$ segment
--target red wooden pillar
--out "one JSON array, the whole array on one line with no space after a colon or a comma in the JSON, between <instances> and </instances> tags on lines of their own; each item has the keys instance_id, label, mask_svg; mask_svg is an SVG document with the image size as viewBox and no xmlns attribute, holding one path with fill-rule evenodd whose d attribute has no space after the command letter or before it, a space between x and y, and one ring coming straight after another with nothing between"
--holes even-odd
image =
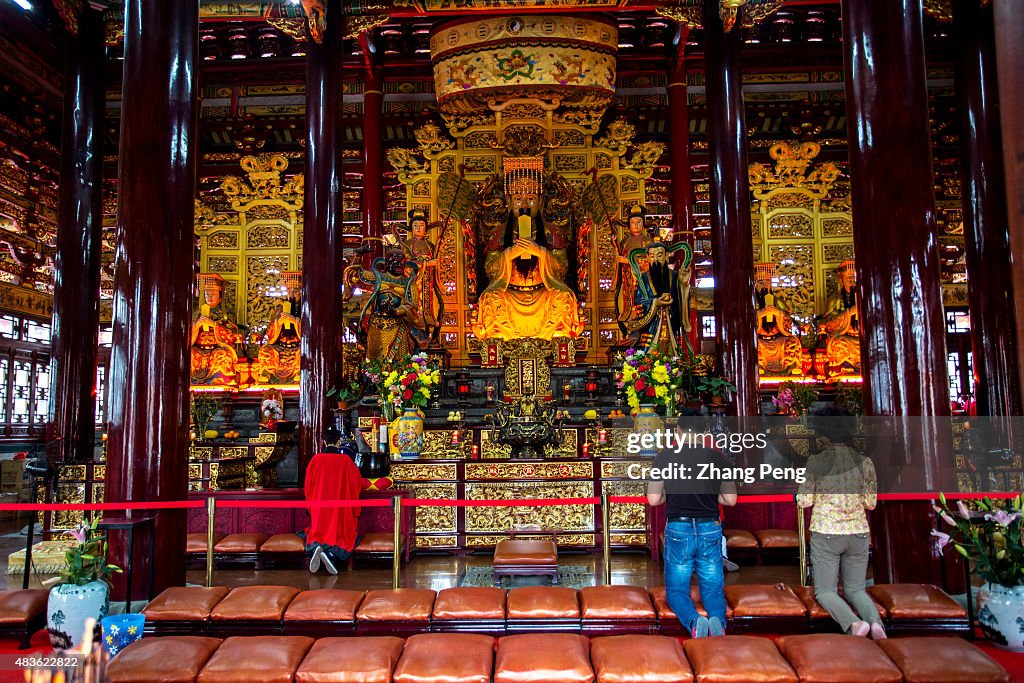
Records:
<instances>
[{"instance_id":1,"label":"red wooden pillar","mask_svg":"<svg viewBox=\"0 0 1024 683\"><path fill-rule=\"evenodd\" d=\"M956 40L956 92L961 124L960 133L962 192L974 371L976 378L975 398L979 415L1021 415L1020 389L1017 376L1017 349L1013 330L1016 318L1012 294L1007 285L1012 279L1001 131L996 76L993 6L982 7L977 0L955 0L954 5Z\"/></svg>"},{"instance_id":2,"label":"red wooden pillar","mask_svg":"<svg viewBox=\"0 0 1024 683\"><path fill-rule=\"evenodd\" d=\"M375 64L368 64L365 70L365 83L363 105L363 189L362 198L363 220L363 236L380 238L383 234L384 208L383 170L384 162L383 139L383 78L381 66ZM378 255L382 253L381 243L374 239L372 255Z\"/></svg>"},{"instance_id":3,"label":"red wooden pillar","mask_svg":"<svg viewBox=\"0 0 1024 683\"><path fill-rule=\"evenodd\" d=\"M102 218L102 177L105 89L105 34L102 13L88 8L79 16L77 36L68 41L63 118L59 213L55 263L54 309L52 318L51 383L51 421L56 437L60 439L59 455L62 461L88 460L92 458L95 435L96 376L98 348L100 261Z\"/></svg>"},{"instance_id":4,"label":"red wooden pillar","mask_svg":"<svg viewBox=\"0 0 1024 683\"><path fill-rule=\"evenodd\" d=\"M850 170L862 340L865 413L872 416L893 416L891 450L884 462L875 461L881 491L939 491L954 486L948 389L944 343L945 331L935 239L936 226L922 22L922 0L842 0ZM928 532L936 524L929 503L882 503L875 514L875 579L880 582L939 582L940 564L933 560Z\"/></svg>"},{"instance_id":5,"label":"red wooden pillar","mask_svg":"<svg viewBox=\"0 0 1024 683\"><path fill-rule=\"evenodd\" d=\"M125 32L119 164L116 270L110 379L110 419L106 489L107 501L181 501L187 497L188 398L189 374L188 336L193 285L193 248L197 137L198 0L128 0L125 9ZM184 583L185 510L156 512L154 563L155 592ZM144 561L136 563L135 577L146 576Z\"/></svg>"},{"instance_id":6,"label":"red wooden pillar","mask_svg":"<svg viewBox=\"0 0 1024 683\"><path fill-rule=\"evenodd\" d=\"M338 142L338 116L341 100L341 4L339 0L329 0L326 10L326 26L321 44L307 38L307 122L301 311L301 353L299 407L299 481L304 482L305 466L317 449L323 430L332 424L326 405L326 391L335 385L340 372L342 215L340 185L341 175Z\"/></svg>"},{"instance_id":7,"label":"red wooden pillar","mask_svg":"<svg viewBox=\"0 0 1024 683\"><path fill-rule=\"evenodd\" d=\"M750 200L747 160L745 120L741 78L740 50L742 45L742 31L738 25L730 33L725 33L718 0L705 0L704 17L707 118L715 124L709 127L709 159L715 315L718 340L718 372L737 386L735 399L737 415L751 416L760 414L759 384L757 363Z\"/></svg>"},{"instance_id":8,"label":"red wooden pillar","mask_svg":"<svg viewBox=\"0 0 1024 683\"><path fill-rule=\"evenodd\" d=\"M668 69L668 94L670 139L669 144L670 162L672 170L671 185L671 204L675 233L692 247L694 243L693 228L693 204L692 175L689 151L689 117L687 97L686 65L681 53L685 47L685 34L678 48L680 54L671 60ZM699 331L695 312L691 310L690 315L691 331L688 335L691 347L699 353ZM696 269L691 269L691 286L694 282Z\"/></svg>"},{"instance_id":9,"label":"red wooden pillar","mask_svg":"<svg viewBox=\"0 0 1024 683\"><path fill-rule=\"evenodd\" d=\"M1005 186L1011 249L1017 254L1024 253L1024 23L1019 21L1019 6L1011 0L994 0L995 47L997 58L1000 112L1003 138L1003 158L1005 166ZM1012 265L1012 279L1016 312L1016 349L1019 386L1024 386L1024 259L1014 258Z\"/></svg>"}]
</instances>

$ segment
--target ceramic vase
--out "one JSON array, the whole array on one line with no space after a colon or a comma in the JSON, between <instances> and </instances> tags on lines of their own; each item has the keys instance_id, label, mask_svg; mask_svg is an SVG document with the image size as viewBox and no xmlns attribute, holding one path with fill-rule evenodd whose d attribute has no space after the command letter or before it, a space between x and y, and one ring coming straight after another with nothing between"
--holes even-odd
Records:
<instances>
[{"instance_id":1,"label":"ceramic vase","mask_svg":"<svg viewBox=\"0 0 1024 683\"><path fill-rule=\"evenodd\" d=\"M422 450L423 440L423 419L416 407L406 407L403 414L397 421L397 428L396 441L402 458L417 458Z\"/></svg>"},{"instance_id":2,"label":"ceramic vase","mask_svg":"<svg viewBox=\"0 0 1024 683\"><path fill-rule=\"evenodd\" d=\"M662 418L656 413L654 404L641 404L638 411L633 420L634 432L641 435L646 434L654 435L658 430L662 428ZM645 447L642 437L639 443L640 447L638 454L642 456L653 457L657 454L658 450L654 447Z\"/></svg>"},{"instance_id":3,"label":"ceramic vase","mask_svg":"<svg viewBox=\"0 0 1024 683\"><path fill-rule=\"evenodd\" d=\"M109 607L109 587L105 582L97 580L82 585L60 584L50 590L47 608L47 625L51 643L55 648L66 649L78 646L82 641L86 620L92 618L98 623L107 615Z\"/></svg>"},{"instance_id":4,"label":"ceramic vase","mask_svg":"<svg viewBox=\"0 0 1024 683\"><path fill-rule=\"evenodd\" d=\"M997 584L985 583L977 593L978 620L984 633L995 643L1004 649L1016 652L1024 652L1024 585L1010 588Z\"/></svg>"}]
</instances>

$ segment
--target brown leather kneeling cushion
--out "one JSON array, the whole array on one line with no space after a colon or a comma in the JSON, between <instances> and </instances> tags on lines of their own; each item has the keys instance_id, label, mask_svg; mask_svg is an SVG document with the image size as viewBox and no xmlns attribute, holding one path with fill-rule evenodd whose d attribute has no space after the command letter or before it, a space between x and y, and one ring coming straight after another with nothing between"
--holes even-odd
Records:
<instances>
[{"instance_id":1,"label":"brown leather kneeling cushion","mask_svg":"<svg viewBox=\"0 0 1024 683\"><path fill-rule=\"evenodd\" d=\"M492 676L495 638L486 635L458 633L420 634L408 637L400 660L393 674L393 683L489 683Z\"/></svg>"},{"instance_id":2,"label":"brown leather kneeling cushion","mask_svg":"<svg viewBox=\"0 0 1024 683\"><path fill-rule=\"evenodd\" d=\"M809 619L826 619L830 618L829 613L820 604L817 600L815 594L815 590L813 586L790 586L790 588L801 600L807 608ZM886 609L869 593L869 597L875 606L881 618L885 619L887 615ZM839 593L842 597L841 587Z\"/></svg>"},{"instance_id":3,"label":"brown leather kneeling cushion","mask_svg":"<svg viewBox=\"0 0 1024 683\"><path fill-rule=\"evenodd\" d=\"M762 548L767 549L798 548L799 544L797 533L794 531L779 529L767 529L763 530L755 530L753 534Z\"/></svg>"},{"instance_id":4,"label":"brown leather kneeling cushion","mask_svg":"<svg viewBox=\"0 0 1024 683\"><path fill-rule=\"evenodd\" d=\"M727 548L744 549L757 549L759 546L757 539L750 531L742 529L724 529L723 534L726 538L726 544Z\"/></svg>"},{"instance_id":5,"label":"brown leather kneeling cushion","mask_svg":"<svg viewBox=\"0 0 1024 683\"><path fill-rule=\"evenodd\" d=\"M650 589L651 598L658 616L659 620L674 620L678 621L678 617L668 604L666 589L663 585ZM690 589L690 595L698 614L702 616L707 616L707 612L702 603L699 592L699 586L695 584L691 584ZM727 619L733 617L733 609L726 602L726 615Z\"/></svg>"},{"instance_id":6,"label":"brown leather kneeling cushion","mask_svg":"<svg viewBox=\"0 0 1024 683\"><path fill-rule=\"evenodd\" d=\"M394 553L394 537L392 532L370 532L362 535L361 539L354 551L358 553L381 552Z\"/></svg>"},{"instance_id":7,"label":"brown leather kneeling cushion","mask_svg":"<svg viewBox=\"0 0 1024 683\"><path fill-rule=\"evenodd\" d=\"M318 639L305 657L298 669L295 678L295 683L391 683L393 671L401 655L405 640L394 636L364 637L335 637Z\"/></svg>"},{"instance_id":8,"label":"brown leather kneeling cushion","mask_svg":"<svg viewBox=\"0 0 1024 683\"><path fill-rule=\"evenodd\" d=\"M503 589L492 587L459 587L440 590L433 605L433 618L441 620L458 620L462 619L475 620L485 619L494 620L505 619L506 593Z\"/></svg>"},{"instance_id":9,"label":"brown leather kneeling cushion","mask_svg":"<svg viewBox=\"0 0 1024 683\"><path fill-rule=\"evenodd\" d=\"M193 683L201 670L221 644L221 639L215 638L188 636L170 636L158 638L144 638L129 645L107 664L105 681L111 683Z\"/></svg>"},{"instance_id":10,"label":"brown leather kneeling cushion","mask_svg":"<svg viewBox=\"0 0 1024 683\"><path fill-rule=\"evenodd\" d=\"M948 595L935 586L927 584L877 584L867 588L869 594L886 609L893 620L908 619L966 619L966 611Z\"/></svg>"},{"instance_id":11,"label":"brown leather kneeling cushion","mask_svg":"<svg viewBox=\"0 0 1024 683\"><path fill-rule=\"evenodd\" d=\"M622 635L596 638L591 641L591 660L597 679L597 683L686 683L693 680L692 671L683 653L682 647L678 639L665 636L649 635Z\"/></svg>"},{"instance_id":12,"label":"brown leather kneeling cushion","mask_svg":"<svg viewBox=\"0 0 1024 683\"><path fill-rule=\"evenodd\" d=\"M0 624L6 625L23 623L42 615L46 612L49 593L47 589L17 589L0 591Z\"/></svg>"},{"instance_id":13,"label":"brown leather kneeling cushion","mask_svg":"<svg viewBox=\"0 0 1024 683\"><path fill-rule=\"evenodd\" d=\"M356 614L357 621L399 621L428 622L430 617L436 594L433 590L423 589L400 588L396 589L370 590L366 595Z\"/></svg>"},{"instance_id":14,"label":"brown leather kneeling cushion","mask_svg":"<svg viewBox=\"0 0 1024 683\"><path fill-rule=\"evenodd\" d=\"M291 533L273 535L262 544L258 550L262 553L305 553L305 543L298 535Z\"/></svg>"},{"instance_id":15,"label":"brown leather kneeling cushion","mask_svg":"<svg viewBox=\"0 0 1024 683\"><path fill-rule=\"evenodd\" d=\"M509 590L507 597L507 615L509 619L578 619L580 615L580 609L576 590L565 587L555 587L539 586L515 588Z\"/></svg>"},{"instance_id":16,"label":"brown leather kneeling cushion","mask_svg":"<svg viewBox=\"0 0 1024 683\"><path fill-rule=\"evenodd\" d=\"M296 671L314 642L312 638L301 636L251 636L227 638L199 674L196 683L292 683Z\"/></svg>"},{"instance_id":17,"label":"brown leather kneeling cushion","mask_svg":"<svg viewBox=\"0 0 1024 683\"><path fill-rule=\"evenodd\" d=\"M795 683L799 681L797 674L769 639L752 636L725 636L709 638L688 639L683 644L686 655L696 677L700 683ZM855 678L850 681L860 680Z\"/></svg>"},{"instance_id":18,"label":"brown leather kneeling cushion","mask_svg":"<svg viewBox=\"0 0 1024 683\"><path fill-rule=\"evenodd\" d=\"M647 591L641 587L618 585L604 585L582 588L579 592L582 619L601 619L654 619L656 614Z\"/></svg>"},{"instance_id":19,"label":"brown leather kneeling cushion","mask_svg":"<svg viewBox=\"0 0 1024 683\"><path fill-rule=\"evenodd\" d=\"M493 560L493 564L497 566L512 565L553 565L558 563L557 545L551 540L504 539L496 543Z\"/></svg>"},{"instance_id":20,"label":"brown leather kneeling cushion","mask_svg":"<svg viewBox=\"0 0 1024 683\"><path fill-rule=\"evenodd\" d=\"M903 683L903 676L900 670L878 646L874 641L851 635L827 634L783 636L775 641L779 650L797 672L801 683L833 683L841 681L856 681L860 683Z\"/></svg>"},{"instance_id":21,"label":"brown leather kneeling cushion","mask_svg":"<svg viewBox=\"0 0 1024 683\"><path fill-rule=\"evenodd\" d=\"M780 588L770 584L737 584L724 587L728 605L732 608L732 612L735 617L804 617L808 613L805 605L797 595L787 587Z\"/></svg>"},{"instance_id":22,"label":"brown leather kneeling cushion","mask_svg":"<svg viewBox=\"0 0 1024 683\"><path fill-rule=\"evenodd\" d=\"M910 637L906 638L891 638L878 642L879 646L903 672L906 683L960 683L964 681L975 683L1009 683L1010 679L1006 670L978 648L956 637Z\"/></svg>"},{"instance_id":23,"label":"brown leather kneeling cushion","mask_svg":"<svg viewBox=\"0 0 1024 683\"><path fill-rule=\"evenodd\" d=\"M163 591L143 609L147 621L153 622L164 621L202 621L208 618L213 608L227 596L230 590L226 587L171 587Z\"/></svg>"},{"instance_id":24,"label":"brown leather kneeling cushion","mask_svg":"<svg viewBox=\"0 0 1024 683\"><path fill-rule=\"evenodd\" d=\"M573 634L541 633L507 636L499 638L494 675L494 683L590 683L595 679L589 656L589 642L586 637Z\"/></svg>"},{"instance_id":25,"label":"brown leather kneeling cushion","mask_svg":"<svg viewBox=\"0 0 1024 683\"><path fill-rule=\"evenodd\" d=\"M253 553L257 552L262 544L268 540L268 535L260 533L242 533L238 534L230 534L226 536L214 545L214 552L227 554L240 553Z\"/></svg>"},{"instance_id":26,"label":"brown leather kneeling cushion","mask_svg":"<svg viewBox=\"0 0 1024 683\"><path fill-rule=\"evenodd\" d=\"M211 612L211 620L216 621L276 621L281 619L284 612L300 591L296 588L288 586L271 586L244 586L233 589Z\"/></svg>"},{"instance_id":27,"label":"brown leather kneeling cushion","mask_svg":"<svg viewBox=\"0 0 1024 683\"><path fill-rule=\"evenodd\" d=\"M191 533L187 535L186 548L186 553L207 553L207 533ZM215 533L214 540L214 546L224 538L224 534Z\"/></svg>"},{"instance_id":28,"label":"brown leather kneeling cushion","mask_svg":"<svg viewBox=\"0 0 1024 683\"><path fill-rule=\"evenodd\" d=\"M358 607L364 596L362 591L335 589L302 590L288 606L283 615L284 621L353 621Z\"/></svg>"}]
</instances>

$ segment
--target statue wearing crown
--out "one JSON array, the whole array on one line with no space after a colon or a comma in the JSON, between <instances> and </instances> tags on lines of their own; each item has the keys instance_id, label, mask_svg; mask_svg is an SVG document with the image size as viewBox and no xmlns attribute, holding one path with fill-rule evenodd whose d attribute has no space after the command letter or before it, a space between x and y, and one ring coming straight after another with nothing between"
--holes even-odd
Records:
<instances>
[{"instance_id":1,"label":"statue wearing crown","mask_svg":"<svg viewBox=\"0 0 1024 683\"><path fill-rule=\"evenodd\" d=\"M841 263L837 270L839 289L826 303L825 313L819 318L819 329L825 334L825 347L828 364L827 376L832 377L846 375L859 375L861 371L859 316L859 308L856 295L856 280L855 263L852 259Z\"/></svg>"},{"instance_id":2,"label":"statue wearing crown","mask_svg":"<svg viewBox=\"0 0 1024 683\"><path fill-rule=\"evenodd\" d=\"M777 305L772 283L775 272L775 263L756 263L755 268L755 292L758 308L756 315L756 326L759 372L763 376L801 375L803 350L799 335L801 328L794 320L791 314Z\"/></svg>"},{"instance_id":3,"label":"statue wearing crown","mask_svg":"<svg viewBox=\"0 0 1024 683\"><path fill-rule=\"evenodd\" d=\"M622 333L626 334L626 324L636 313L635 309L638 278L629 262L629 255L634 250L644 250L645 254L638 259L639 270L641 274L647 272L646 247L654 241L647 232L645 219L646 209L640 205L635 205L630 209L627 226L627 231L618 244L618 266L614 285L616 318Z\"/></svg>"},{"instance_id":4,"label":"statue wearing crown","mask_svg":"<svg viewBox=\"0 0 1024 683\"><path fill-rule=\"evenodd\" d=\"M395 233L396 241L410 261L416 262L418 269L418 273L412 285L412 297L423 318L425 342L436 343L440 332L440 321L444 311L444 302L438 278L438 264L437 247L428 237L428 216L422 209L414 209L408 213L409 220L408 233L403 237L397 230ZM420 332L414 329L414 334Z\"/></svg>"},{"instance_id":5,"label":"statue wearing crown","mask_svg":"<svg viewBox=\"0 0 1024 683\"><path fill-rule=\"evenodd\" d=\"M222 303L224 284L223 278L215 274L204 273L197 276L203 302L192 324L190 334L190 381L192 385L227 386L236 383L235 365L238 360L237 346L243 338L235 324L228 319Z\"/></svg>"},{"instance_id":6,"label":"statue wearing crown","mask_svg":"<svg viewBox=\"0 0 1024 683\"><path fill-rule=\"evenodd\" d=\"M478 339L496 338L501 339L532 338L550 340L559 337L577 337L583 329L576 294L563 282L568 268L566 228L546 219L543 185L543 160L536 157L537 163L507 170L504 184L507 211L504 229L495 229L486 244L485 270L490 282L479 298L478 319L472 330ZM494 193L500 181L495 178L482 194ZM557 192L557 181L553 181L552 195Z\"/></svg>"}]
</instances>

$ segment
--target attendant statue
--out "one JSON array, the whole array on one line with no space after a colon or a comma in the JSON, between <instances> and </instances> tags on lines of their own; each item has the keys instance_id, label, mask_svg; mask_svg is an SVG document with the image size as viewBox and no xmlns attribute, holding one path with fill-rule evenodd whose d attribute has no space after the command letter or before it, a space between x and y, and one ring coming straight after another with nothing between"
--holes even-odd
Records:
<instances>
[{"instance_id":1,"label":"attendant statue","mask_svg":"<svg viewBox=\"0 0 1024 683\"><path fill-rule=\"evenodd\" d=\"M760 375L767 376L800 375L804 372L802 366L803 349L799 336L801 329L790 313L778 306L772 288L772 280L775 270L775 263L757 263L755 267L755 291L758 307L756 314L756 330L758 346L758 364Z\"/></svg>"},{"instance_id":2,"label":"attendant statue","mask_svg":"<svg viewBox=\"0 0 1024 683\"><path fill-rule=\"evenodd\" d=\"M819 328L825 336L825 348L828 365L828 377L844 375L859 375L861 371L859 308L856 295L856 276L854 260L847 260L842 263L837 270L839 289L826 303L825 313L819 318Z\"/></svg>"},{"instance_id":3,"label":"attendant statue","mask_svg":"<svg viewBox=\"0 0 1024 683\"><path fill-rule=\"evenodd\" d=\"M300 320L292 312L292 302L283 300L278 306L268 326L266 334L266 343L260 348L257 359L252 368L252 373L258 383L273 384L295 384L299 383L301 327Z\"/></svg>"},{"instance_id":4,"label":"attendant statue","mask_svg":"<svg viewBox=\"0 0 1024 683\"><path fill-rule=\"evenodd\" d=\"M359 322L366 339L367 359L399 359L419 348L411 333L413 329L423 331L425 327L422 315L413 296L413 286L418 273L418 266L415 262L407 261L402 249L391 247L385 255L374 260L369 270L363 270L357 276L360 281L372 284L372 293L365 299Z\"/></svg>"},{"instance_id":5,"label":"attendant statue","mask_svg":"<svg viewBox=\"0 0 1024 683\"><path fill-rule=\"evenodd\" d=\"M626 341L630 346L647 351L656 350L668 356L680 356L679 337L683 337L687 348L691 351L688 338L684 335L692 329L689 313L690 277L690 265L691 257L688 244L682 243L669 246L661 242L652 242L644 249L634 249L630 254L629 259L637 284L634 313L625 324L630 335ZM669 261L669 253L681 249L685 250L688 255L679 271L672 268ZM641 272L639 261L645 255L648 263L647 272Z\"/></svg>"},{"instance_id":6,"label":"attendant statue","mask_svg":"<svg viewBox=\"0 0 1024 683\"><path fill-rule=\"evenodd\" d=\"M198 277L203 302L194 317L190 333L190 382L194 385L227 386L236 383L235 364L238 360L237 346L244 339L236 324L227 318L222 302L224 282L220 275L204 273Z\"/></svg>"},{"instance_id":7,"label":"attendant statue","mask_svg":"<svg viewBox=\"0 0 1024 683\"><path fill-rule=\"evenodd\" d=\"M638 280L629 261L629 254L636 249L644 250L653 241L647 232L645 221L645 208L635 204L630 210L628 222L628 231L618 243L618 264L614 289L615 293L616 318L622 334L626 334L626 324L635 314L636 293ZM647 262L645 256L638 260L641 274L647 270Z\"/></svg>"},{"instance_id":8,"label":"attendant statue","mask_svg":"<svg viewBox=\"0 0 1024 683\"><path fill-rule=\"evenodd\" d=\"M236 383L235 363L239 360L236 346L242 339L235 326L225 321L219 321L212 317L209 305L203 304L200 308L199 316L193 324L190 337L190 381L194 385L224 386Z\"/></svg>"},{"instance_id":9,"label":"attendant statue","mask_svg":"<svg viewBox=\"0 0 1024 683\"><path fill-rule=\"evenodd\" d=\"M472 329L478 339L496 338L500 339L533 338L548 340L558 337L576 337L583 331L576 294L563 282L567 267L566 245L562 231L546 229L538 185L519 189L510 198L505 230L495 230L487 246L485 269L491 284L480 294L477 322Z\"/></svg>"},{"instance_id":10,"label":"attendant statue","mask_svg":"<svg viewBox=\"0 0 1024 683\"><path fill-rule=\"evenodd\" d=\"M413 284L412 296L423 317L426 341L437 344L440 332L440 320L444 312L444 302L438 278L438 267L437 246L427 237L428 223L426 213L419 208L409 212L409 233L404 239L396 232L396 238L409 260L416 262L419 268L417 276Z\"/></svg>"}]
</instances>

